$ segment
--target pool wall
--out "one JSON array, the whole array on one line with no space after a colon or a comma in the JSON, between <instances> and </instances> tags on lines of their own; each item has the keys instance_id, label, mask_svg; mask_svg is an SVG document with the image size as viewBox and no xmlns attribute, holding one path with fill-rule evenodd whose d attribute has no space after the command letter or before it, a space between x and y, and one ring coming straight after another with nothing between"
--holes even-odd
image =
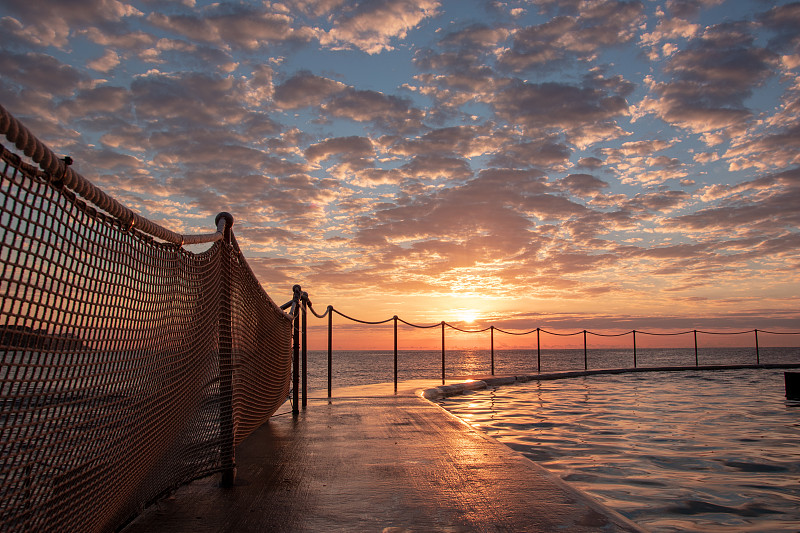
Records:
<instances>
[{"instance_id":1,"label":"pool wall","mask_svg":"<svg viewBox=\"0 0 800 533\"><path fill-rule=\"evenodd\" d=\"M680 371L709 371L718 370L800 368L800 363L780 363L778 364L746 364L724 365L676 366L648 367L584 370L580 371L564 371L548 373L505 376L480 376L461 383L440 386L422 391L421 396L428 400L433 401L471 391L512 384L540 380L551 380L607 374L615 374L649 372Z\"/></svg>"}]
</instances>

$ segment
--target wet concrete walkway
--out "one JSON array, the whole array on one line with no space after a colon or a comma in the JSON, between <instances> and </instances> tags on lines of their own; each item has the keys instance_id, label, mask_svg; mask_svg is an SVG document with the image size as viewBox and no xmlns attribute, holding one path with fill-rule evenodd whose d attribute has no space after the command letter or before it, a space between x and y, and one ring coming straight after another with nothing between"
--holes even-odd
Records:
<instances>
[{"instance_id":1,"label":"wet concrete walkway","mask_svg":"<svg viewBox=\"0 0 800 533\"><path fill-rule=\"evenodd\" d=\"M354 391L336 391L333 400L309 398L308 408L296 417L285 411L272 418L237 448L237 484L231 488L219 488L217 477L204 478L181 488L172 496L152 506L125 529L124 533L157 532L193 532L342 531L417 532L508 531L521 532L640 531L633 523L589 499L520 454L471 427L418 395L420 388L437 386L436 382L402 384L396 396L390 386L364 387Z\"/></svg>"}]
</instances>

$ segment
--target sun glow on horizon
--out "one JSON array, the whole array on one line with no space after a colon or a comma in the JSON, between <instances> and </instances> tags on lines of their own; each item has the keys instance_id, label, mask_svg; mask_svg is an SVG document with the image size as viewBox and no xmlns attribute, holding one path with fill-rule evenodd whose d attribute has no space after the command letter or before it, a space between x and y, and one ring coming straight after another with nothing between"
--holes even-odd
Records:
<instances>
[{"instance_id":1,"label":"sun glow on horizon","mask_svg":"<svg viewBox=\"0 0 800 533\"><path fill-rule=\"evenodd\" d=\"M458 320L465 323L469 324L473 324L478 319L479 313L474 310L469 309L465 310L459 310L457 316Z\"/></svg>"}]
</instances>

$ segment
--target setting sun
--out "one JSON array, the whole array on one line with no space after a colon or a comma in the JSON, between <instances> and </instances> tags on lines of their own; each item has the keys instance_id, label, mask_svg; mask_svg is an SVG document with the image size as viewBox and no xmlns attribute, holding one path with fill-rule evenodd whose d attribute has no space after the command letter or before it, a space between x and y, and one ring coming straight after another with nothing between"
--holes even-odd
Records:
<instances>
[{"instance_id":1,"label":"setting sun","mask_svg":"<svg viewBox=\"0 0 800 533\"><path fill-rule=\"evenodd\" d=\"M457 317L459 321L470 324L475 322L478 317L478 313L473 310L464 310L458 312Z\"/></svg>"}]
</instances>

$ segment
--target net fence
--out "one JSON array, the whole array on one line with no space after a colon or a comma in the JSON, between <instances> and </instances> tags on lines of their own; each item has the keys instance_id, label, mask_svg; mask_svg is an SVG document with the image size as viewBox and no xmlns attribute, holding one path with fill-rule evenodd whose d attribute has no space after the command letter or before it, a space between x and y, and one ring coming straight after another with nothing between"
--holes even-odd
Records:
<instances>
[{"instance_id":1,"label":"net fence","mask_svg":"<svg viewBox=\"0 0 800 533\"><path fill-rule=\"evenodd\" d=\"M161 242L80 198L51 175L23 161L19 156L0 145L2 172L0 184L0 387L0 463L0 531L114 531L150 502L185 482L233 467L234 446L267 419L287 399L290 384L292 320L264 292L240 251L235 239L215 241L204 253L190 253L179 244Z\"/></svg>"}]
</instances>

